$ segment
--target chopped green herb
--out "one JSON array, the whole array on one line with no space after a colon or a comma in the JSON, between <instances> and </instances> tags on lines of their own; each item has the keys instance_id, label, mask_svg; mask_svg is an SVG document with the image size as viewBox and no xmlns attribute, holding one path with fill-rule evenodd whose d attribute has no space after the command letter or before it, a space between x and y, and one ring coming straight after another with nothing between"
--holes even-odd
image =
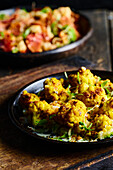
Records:
<instances>
[{"instance_id":1,"label":"chopped green herb","mask_svg":"<svg viewBox=\"0 0 113 170\"><path fill-rule=\"evenodd\" d=\"M18 53L18 51L19 51L17 47L16 47L12 49L12 53Z\"/></svg>"},{"instance_id":2,"label":"chopped green herb","mask_svg":"<svg viewBox=\"0 0 113 170\"><path fill-rule=\"evenodd\" d=\"M108 95L109 93L110 95L110 92L106 87L105 89Z\"/></svg>"},{"instance_id":3,"label":"chopped green herb","mask_svg":"<svg viewBox=\"0 0 113 170\"><path fill-rule=\"evenodd\" d=\"M91 131L95 129L91 129L92 125L92 123L88 126L90 127L86 127L86 126L83 122L79 122L79 128L84 129L86 130L84 131Z\"/></svg>"},{"instance_id":4,"label":"chopped green herb","mask_svg":"<svg viewBox=\"0 0 113 170\"><path fill-rule=\"evenodd\" d=\"M102 88L104 88L108 81L104 81L101 85Z\"/></svg>"},{"instance_id":5,"label":"chopped green herb","mask_svg":"<svg viewBox=\"0 0 113 170\"><path fill-rule=\"evenodd\" d=\"M5 35L4 36L4 32L0 32L0 35L3 39Z\"/></svg>"},{"instance_id":6,"label":"chopped green herb","mask_svg":"<svg viewBox=\"0 0 113 170\"><path fill-rule=\"evenodd\" d=\"M77 72L77 79L79 84L81 84L79 74L79 72Z\"/></svg>"},{"instance_id":7,"label":"chopped green herb","mask_svg":"<svg viewBox=\"0 0 113 170\"><path fill-rule=\"evenodd\" d=\"M48 121L46 119L42 119L42 120L37 121L37 125L41 126L45 125Z\"/></svg>"},{"instance_id":8,"label":"chopped green herb","mask_svg":"<svg viewBox=\"0 0 113 170\"><path fill-rule=\"evenodd\" d=\"M30 33L30 28L27 28L23 34L23 38L25 39Z\"/></svg>"},{"instance_id":9,"label":"chopped green herb","mask_svg":"<svg viewBox=\"0 0 113 170\"><path fill-rule=\"evenodd\" d=\"M99 82L101 79L102 78L98 76Z\"/></svg>"},{"instance_id":10,"label":"chopped green herb","mask_svg":"<svg viewBox=\"0 0 113 170\"><path fill-rule=\"evenodd\" d=\"M24 10L25 12L29 12L24 8L21 9Z\"/></svg>"},{"instance_id":11,"label":"chopped green herb","mask_svg":"<svg viewBox=\"0 0 113 170\"><path fill-rule=\"evenodd\" d=\"M54 35L58 35L58 31L57 22L56 21L51 24L51 29Z\"/></svg>"},{"instance_id":12,"label":"chopped green herb","mask_svg":"<svg viewBox=\"0 0 113 170\"><path fill-rule=\"evenodd\" d=\"M4 14L0 14L0 20L3 20L4 19L6 15Z\"/></svg>"},{"instance_id":13,"label":"chopped green herb","mask_svg":"<svg viewBox=\"0 0 113 170\"><path fill-rule=\"evenodd\" d=\"M50 12L50 8L46 7L47 8L43 8L41 11L41 12L46 13Z\"/></svg>"},{"instance_id":14,"label":"chopped green herb","mask_svg":"<svg viewBox=\"0 0 113 170\"><path fill-rule=\"evenodd\" d=\"M68 25L67 25L63 28L65 28L64 33L65 31L68 35L70 42L74 42L77 38L75 31L76 30L72 27Z\"/></svg>"}]
</instances>

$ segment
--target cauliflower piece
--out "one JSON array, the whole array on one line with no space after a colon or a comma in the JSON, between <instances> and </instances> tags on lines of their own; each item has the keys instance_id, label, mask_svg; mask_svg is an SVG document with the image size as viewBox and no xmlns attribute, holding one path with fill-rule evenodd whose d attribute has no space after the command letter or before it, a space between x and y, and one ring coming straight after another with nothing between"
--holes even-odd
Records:
<instances>
[{"instance_id":1,"label":"cauliflower piece","mask_svg":"<svg viewBox=\"0 0 113 170\"><path fill-rule=\"evenodd\" d=\"M27 115L31 116L31 120L30 118L32 124L34 125L32 126L36 126L37 125L39 121L44 119L49 120L50 118L49 116L57 114L57 111L58 113L60 106L61 108L61 102L53 102L49 104L44 100L42 101L36 101L32 103L30 103L28 109L26 111Z\"/></svg>"},{"instance_id":2,"label":"cauliflower piece","mask_svg":"<svg viewBox=\"0 0 113 170\"><path fill-rule=\"evenodd\" d=\"M56 48L56 45L52 44L49 42L43 42L42 45L43 50L46 51L51 50Z\"/></svg>"},{"instance_id":3,"label":"cauliflower piece","mask_svg":"<svg viewBox=\"0 0 113 170\"><path fill-rule=\"evenodd\" d=\"M113 83L108 79L104 80L100 80L96 85L101 87L102 85L103 87L103 88L109 91L110 92L112 92L113 90Z\"/></svg>"},{"instance_id":4,"label":"cauliflower piece","mask_svg":"<svg viewBox=\"0 0 113 170\"><path fill-rule=\"evenodd\" d=\"M17 45L17 47L19 51L19 52L24 53L27 51L27 47L24 41L22 39Z\"/></svg>"},{"instance_id":5,"label":"cauliflower piece","mask_svg":"<svg viewBox=\"0 0 113 170\"><path fill-rule=\"evenodd\" d=\"M113 119L113 97L110 98L110 99L103 103L103 104L99 111L99 114L104 114L108 116L109 118Z\"/></svg>"},{"instance_id":6,"label":"cauliflower piece","mask_svg":"<svg viewBox=\"0 0 113 170\"><path fill-rule=\"evenodd\" d=\"M59 13L60 11L61 16L66 16L67 18L71 18L71 9L68 7L62 7L58 8Z\"/></svg>"},{"instance_id":7,"label":"cauliflower piece","mask_svg":"<svg viewBox=\"0 0 113 170\"><path fill-rule=\"evenodd\" d=\"M94 119L93 122L93 123L95 126L96 130L102 130L108 126L112 126L112 121L107 115L97 114Z\"/></svg>"},{"instance_id":8,"label":"cauliflower piece","mask_svg":"<svg viewBox=\"0 0 113 170\"><path fill-rule=\"evenodd\" d=\"M93 122L94 127L96 131L96 133L99 139L103 139L107 137L110 137L111 134L112 136L113 132L113 125L112 127L113 122L112 121L107 115L97 114L94 119Z\"/></svg>"},{"instance_id":9,"label":"cauliflower piece","mask_svg":"<svg viewBox=\"0 0 113 170\"><path fill-rule=\"evenodd\" d=\"M89 86L89 87L86 91L81 94L79 94L75 97L80 100L84 103L86 103L84 104L88 107L91 107L96 105L100 105L100 104L105 102L107 99L107 95L105 94L105 90L103 88L96 86Z\"/></svg>"},{"instance_id":10,"label":"cauliflower piece","mask_svg":"<svg viewBox=\"0 0 113 170\"><path fill-rule=\"evenodd\" d=\"M54 37L54 35L51 31L51 27L49 26L47 26L47 34L50 40L51 39Z\"/></svg>"},{"instance_id":11,"label":"cauliflower piece","mask_svg":"<svg viewBox=\"0 0 113 170\"><path fill-rule=\"evenodd\" d=\"M29 93L25 90L24 90L21 95L19 99L19 101L22 107L24 108L28 107L30 103L37 101L41 100L40 99L37 95L33 93Z\"/></svg>"},{"instance_id":12,"label":"cauliflower piece","mask_svg":"<svg viewBox=\"0 0 113 170\"><path fill-rule=\"evenodd\" d=\"M69 95L66 89L64 88L63 87L61 81L55 78L50 78L52 79L47 78L44 83L45 98L47 101L58 101L56 100L66 101L68 99Z\"/></svg>"},{"instance_id":13,"label":"cauliflower piece","mask_svg":"<svg viewBox=\"0 0 113 170\"><path fill-rule=\"evenodd\" d=\"M32 25L29 27L31 32L33 33L37 33L41 34L42 32L42 30L40 25Z\"/></svg>"},{"instance_id":14,"label":"cauliflower piece","mask_svg":"<svg viewBox=\"0 0 113 170\"><path fill-rule=\"evenodd\" d=\"M86 107L84 103L78 100L72 99L66 103L62 105L57 115L57 120L61 125L65 125L69 127L78 126L79 126L79 122L84 122L86 111Z\"/></svg>"},{"instance_id":15,"label":"cauliflower piece","mask_svg":"<svg viewBox=\"0 0 113 170\"><path fill-rule=\"evenodd\" d=\"M82 67L78 70L80 71L76 74L70 74L69 77L69 82L73 88L74 87L79 88L79 86L83 86L82 85L84 82L84 86L85 86L85 82L87 87L87 88L85 87L85 90L89 87L87 86L91 85L95 85L95 83L100 79L98 77L93 75L90 70L85 68L86 67ZM80 87L79 92L80 94L82 89L83 91L83 89Z\"/></svg>"}]
</instances>

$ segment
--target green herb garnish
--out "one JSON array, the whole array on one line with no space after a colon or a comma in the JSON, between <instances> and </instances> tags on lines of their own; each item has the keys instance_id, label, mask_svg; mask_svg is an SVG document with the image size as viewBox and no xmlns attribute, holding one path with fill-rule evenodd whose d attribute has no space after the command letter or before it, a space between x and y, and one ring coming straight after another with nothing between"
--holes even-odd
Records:
<instances>
[{"instance_id":1,"label":"green herb garnish","mask_svg":"<svg viewBox=\"0 0 113 170\"><path fill-rule=\"evenodd\" d=\"M44 126L48 121L46 119L42 119L38 121L36 121L36 122L38 126Z\"/></svg>"},{"instance_id":2,"label":"green herb garnish","mask_svg":"<svg viewBox=\"0 0 113 170\"><path fill-rule=\"evenodd\" d=\"M41 12L46 13L50 12L51 9L46 7L47 8L43 8L41 11Z\"/></svg>"},{"instance_id":3,"label":"green herb garnish","mask_svg":"<svg viewBox=\"0 0 113 170\"><path fill-rule=\"evenodd\" d=\"M17 47L16 47L12 49L12 53L18 53L19 51Z\"/></svg>"},{"instance_id":4,"label":"green herb garnish","mask_svg":"<svg viewBox=\"0 0 113 170\"><path fill-rule=\"evenodd\" d=\"M23 34L23 38L25 39L30 33L31 29L30 31L30 28L27 28Z\"/></svg>"},{"instance_id":5,"label":"green herb garnish","mask_svg":"<svg viewBox=\"0 0 113 170\"><path fill-rule=\"evenodd\" d=\"M4 36L4 32L0 32L0 35L3 39L5 35Z\"/></svg>"},{"instance_id":6,"label":"green herb garnish","mask_svg":"<svg viewBox=\"0 0 113 170\"><path fill-rule=\"evenodd\" d=\"M75 31L76 30L72 27L68 25L64 26L65 29L64 32L66 32L68 35L70 42L74 42L77 38Z\"/></svg>"},{"instance_id":7,"label":"green herb garnish","mask_svg":"<svg viewBox=\"0 0 113 170\"><path fill-rule=\"evenodd\" d=\"M25 12L29 12L24 8L21 9L24 10Z\"/></svg>"},{"instance_id":8,"label":"green herb garnish","mask_svg":"<svg viewBox=\"0 0 113 170\"><path fill-rule=\"evenodd\" d=\"M109 81L104 81L101 85L102 88L105 88L105 86L108 82Z\"/></svg>"},{"instance_id":9,"label":"green herb garnish","mask_svg":"<svg viewBox=\"0 0 113 170\"><path fill-rule=\"evenodd\" d=\"M6 15L4 14L0 14L0 20L3 20L4 19Z\"/></svg>"},{"instance_id":10,"label":"green herb garnish","mask_svg":"<svg viewBox=\"0 0 113 170\"><path fill-rule=\"evenodd\" d=\"M79 72L77 72L77 79L79 84L81 84L79 74Z\"/></svg>"},{"instance_id":11,"label":"green herb garnish","mask_svg":"<svg viewBox=\"0 0 113 170\"><path fill-rule=\"evenodd\" d=\"M51 24L51 29L54 35L58 35L58 31L57 22L56 21Z\"/></svg>"},{"instance_id":12,"label":"green herb garnish","mask_svg":"<svg viewBox=\"0 0 113 170\"><path fill-rule=\"evenodd\" d=\"M92 123L88 126L90 127L86 127L86 126L83 122L79 122L79 127L80 129L84 129L86 131L91 131L95 129L91 129L92 125Z\"/></svg>"}]
</instances>

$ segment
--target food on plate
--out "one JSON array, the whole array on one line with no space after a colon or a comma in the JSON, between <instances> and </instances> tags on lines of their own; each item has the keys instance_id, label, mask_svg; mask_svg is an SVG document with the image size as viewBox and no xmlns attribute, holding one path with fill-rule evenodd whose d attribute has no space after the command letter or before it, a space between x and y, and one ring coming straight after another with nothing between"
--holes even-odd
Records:
<instances>
[{"instance_id":1,"label":"food on plate","mask_svg":"<svg viewBox=\"0 0 113 170\"><path fill-rule=\"evenodd\" d=\"M43 89L35 94L34 93L30 93L25 90L21 93L19 100L19 104L22 110L22 115L21 120L23 120L23 123L27 125L27 127L32 129L36 133L40 136L46 137L50 139L68 142L91 142L103 139L113 137L113 83L109 79L103 80L97 75L94 75L90 70L85 68L86 67L81 67L76 73L72 73L68 75L68 73L64 72L65 78L56 79L56 77L46 78L43 84Z\"/></svg>"},{"instance_id":2,"label":"food on plate","mask_svg":"<svg viewBox=\"0 0 113 170\"><path fill-rule=\"evenodd\" d=\"M71 42L75 42L77 40L81 37L79 19L80 21L80 15L75 13L68 7L60 7L56 9L52 9L48 6L43 8L37 9L39 8L29 11L25 10L27 9L22 9L18 8L10 15L4 14L0 14L0 49L1 49L6 52L19 53L17 52L24 53L31 52L33 53L37 52L41 52L55 49L71 43Z\"/></svg>"}]
</instances>

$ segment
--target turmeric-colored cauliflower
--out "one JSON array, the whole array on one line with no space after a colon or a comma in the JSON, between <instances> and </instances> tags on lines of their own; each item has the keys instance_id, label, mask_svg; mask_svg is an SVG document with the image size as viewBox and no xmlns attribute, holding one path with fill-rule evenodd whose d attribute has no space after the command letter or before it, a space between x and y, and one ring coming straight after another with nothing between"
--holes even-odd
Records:
<instances>
[{"instance_id":1,"label":"turmeric-colored cauliflower","mask_svg":"<svg viewBox=\"0 0 113 170\"><path fill-rule=\"evenodd\" d=\"M111 137L109 136L113 134L113 130L112 121L108 116L104 114L105 115L99 114L97 114L94 119L93 122L93 126L94 124L95 131L99 139L103 139L107 137Z\"/></svg>"},{"instance_id":2,"label":"turmeric-colored cauliflower","mask_svg":"<svg viewBox=\"0 0 113 170\"><path fill-rule=\"evenodd\" d=\"M99 105L107 100L107 95L106 97L105 90L103 88L96 86L89 86L89 87L86 91L81 94L79 94L75 97L80 100L84 103L85 103L86 106L89 107L97 105Z\"/></svg>"},{"instance_id":3,"label":"turmeric-colored cauliflower","mask_svg":"<svg viewBox=\"0 0 113 170\"><path fill-rule=\"evenodd\" d=\"M21 95L19 100L21 104L24 108L29 106L30 103L37 101L41 100L40 99L37 95L33 93L29 93L25 90L24 90Z\"/></svg>"},{"instance_id":4,"label":"turmeric-colored cauliflower","mask_svg":"<svg viewBox=\"0 0 113 170\"><path fill-rule=\"evenodd\" d=\"M44 83L44 87L45 99L50 102L53 101L58 101L58 100L62 101L66 101L68 99L69 95L66 89L64 88L63 87L61 81L55 78L50 78L52 79L47 78Z\"/></svg>"},{"instance_id":5,"label":"turmeric-colored cauliflower","mask_svg":"<svg viewBox=\"0 0 113 170\"><path fill-rule=\"evenodd\" d=\"M41 119L45 119L49 120L49 116L53 115L58 113L60 106L61 103L59 102L54 102L50 104L49 104L44 100L42 101L38 101L30 103L28 108L26 109L24 114L29 116L29 119L33 125L34 126L36 126Z\"/></svg>"},{"instance_id":6,"label":"turmeric-colored cauliflower","mask_svg":"<svg viewBox=\"0 0 113 170\"><path fill-rule=\"evenodd\" d=\"M104 114L108 116L109 118L113 119L113 97L110 98L110 99L103 103L102 107L99 109L99 114Z\"/></svg>"},{"instance_id":7,"label":"turmeric-colored cauliflower","mask_svg":"<svg viewBox=\"0 0 113 170\"><path fill-rule=\"evenodd\" d=\"M80 88L81 90L79 90L80 94L82 89L83 92L83 88L85 88L85 90L87 90L90 84L91 85L96 85L94 84L98 81L98 77L93 75L90 70L85 68L86 67L81 67L77 73L78 74L70 74L69 77L69 83L70 83L72 87L74 87L78 89L80 85L82 88Z\"/></svg>"},{"instance_id":8,"label":"turmeric-colored cauliflower","mask_svg":"<svg viewBox=\"0 0 113 170\"><path fill-rule=\"evenodd\" d=\"M113 83L108 79L104 80L100 80L96 85L102 87L106 90L106 93L108 93L113 91ZM107 92L108 91L110 92Z\"/></svg>"},{"instance_id":9,"label":"turmeric-colored cauliflower","mask_svg":"<svg viewBox=\"0 0 113 170\"><path fill-rule=\"evenodd\" d=\"M84 122L86 111L86 107L84 103L78 100L72 99L71 100L61 106L57 115L57 120L60 124L65 125L69 127L71 127L79 125L79 122Z\"/></svg>"}]
</instances>

